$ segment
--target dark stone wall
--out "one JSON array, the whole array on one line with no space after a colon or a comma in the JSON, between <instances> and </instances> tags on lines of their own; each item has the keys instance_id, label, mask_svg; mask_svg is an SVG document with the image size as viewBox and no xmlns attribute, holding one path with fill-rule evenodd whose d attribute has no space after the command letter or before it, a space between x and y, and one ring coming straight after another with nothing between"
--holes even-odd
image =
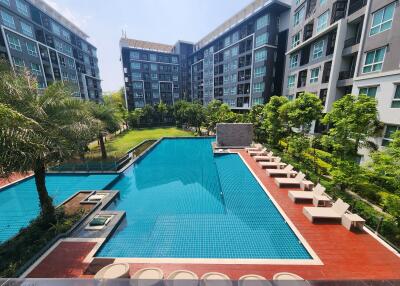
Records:
<instances>
[{"instance_id":1,"label":"dark stone wall","mask_svg":"<svg viewBox=\"0 0 400 286\"><path fill-rule=\"evenodd\" d=\"M239 147L250 146L253 140L253 125L249 123L219 123L216 128L217 132L217 147Z\"/></svg>"}]
</instances>

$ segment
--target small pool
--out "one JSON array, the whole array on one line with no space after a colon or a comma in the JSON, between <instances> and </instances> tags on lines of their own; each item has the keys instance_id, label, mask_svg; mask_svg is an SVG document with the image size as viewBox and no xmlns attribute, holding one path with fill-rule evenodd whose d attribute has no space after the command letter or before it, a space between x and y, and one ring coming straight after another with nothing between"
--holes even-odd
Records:
<instances>
[{"instance_id":1,"label":"small pool","mask_svg":"<svg viewBox=\"0 0 400 286\"><path fill-rule=\"evenodd\" d=\"M27 226L31 220L37 217L40 211L39 200L36 189L35 183L33 177L2 189L0 189L0 244L18 233L21 228ZM81 190L100 190L105 188L118 176L113 174L89 175L55 175L51 174L46 176L46 183L48 191L53 200L54 204L58 205L75 193Z\"/></svg>"},{"instance_id":2,"label":"small pool","mask_svg":"<svg viewBox=\"0 0 400 286\"><path fill-rule=\"evenodd\" d=\"M211 146L212 139L164 139L136 164L126 170L122 177L111 188L120 191L120 199L107 208L126 211L126 218L109 240L103 246L95 256L102 257L163 258L222 258L245 259L313 259L238 155L233 154L213 156Z\"/></svg>"}]
</instances>

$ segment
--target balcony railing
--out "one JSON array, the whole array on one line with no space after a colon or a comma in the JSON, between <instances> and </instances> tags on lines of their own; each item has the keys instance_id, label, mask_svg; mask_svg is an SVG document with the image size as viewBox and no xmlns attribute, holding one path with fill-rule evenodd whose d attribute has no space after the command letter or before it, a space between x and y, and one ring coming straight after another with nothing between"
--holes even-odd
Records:
<instances>
[{"instance_id":1,"label":"balcony railing","mask_svg":"<svg viewBox=\"0 0 400 286\"><path fill-rule=\"evenodd\" d=\"M368 0L353 0L355 1L351 1L349 6L348 15L350 15L357 11L366 5L367 1Z\"/></svg>"},{"instance_id":2,"label":"balcony railing","mask_svg":"<svg viewBox=\"0 0 400 286\"><path fill-rule=\"evenodd\" d=\"M348 79L353 78L354 74L354 70L350 70L352 71L343 71L339 72L339 80L344 80Z\"/></svg>"},{"instance_id":3,"label":"balcony railing","mask_svg":"<svg viewBox=\"0 0 400 286\"><path fill-rule=\"evenodd\" d=\"M350 38L346 40L345 39L344 46L345 48L350 47L352 46L360 43L360 38L358 37L353 37L351 38Z\"/></svg>"}]
</instances>

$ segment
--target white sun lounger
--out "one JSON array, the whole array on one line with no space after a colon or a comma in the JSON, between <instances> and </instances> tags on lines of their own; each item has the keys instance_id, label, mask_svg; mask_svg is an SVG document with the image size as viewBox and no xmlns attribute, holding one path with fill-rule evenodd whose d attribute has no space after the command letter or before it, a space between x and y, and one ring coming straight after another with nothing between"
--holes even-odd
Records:
<instances>
[{"instance_id":1,"label":"white sun lounger","mask_svg":"<svg viewBox=\"0 0 400 286\"><path fill-rule=\"evenodd\" d=\"M251 156L257 156L266 155L267 153L267 149L265 148L261 149L263 150L249 151L248 150L248 154Z\"/></svg>"},{"instance_id":2,"label":"white sun lounger","mask_svg":"<svg viewBox=\"0 0 400 286\"><path fill-rule=\"evenodd\" d=\"M282 169L266 169L266 174L271 177L290 177L297 174L297 172L293 170L293 166L289 164L290 165L288 165Z\"/></svg>"},{"instance_id":3,"label":"white sun lounger","mask_svg":"<svg viewBox=\"0 0 400 286\"><path fill-rule=\"evenodd\" d=\"M306 175L301 172L300 172L293 178L275 178L275 182L278 186L280 188L283 186L297 187L300 188L301 182L304 180L305 176Z\"/></svg>"},{"instance_id":4,"label":"white sun lounger","mask_svg":"<svg viewBox=\"0 0 400 286\"><path fill-rule=\"evenodd\" d=\"M349 204L345 203L343 200L339 199L331 206L333 207L304 207L303 210L304 215L312 222L314 222L316 218L317 219L341 220L342 216L346 213L349 207Z\"/></svg>"},{"instance_id":5,"label":"white sun lounger","mask_svg":"<svg viewBox=\"0 0 400 286\"><path fill-rule=\"evenodd\" d=\"M280 157L275 157L277 158L273 161L259 161L258 164L264 169L280 169L287 165L285 164L287 163L282 163Z\"/></svg>"},{"instance_id":6,"label":"white sun lounger","mask_svg":"<svg viewBox=\"0 0 400 286\"><path fill-rule=\"evenodd\" d=\"M245 149L247 152L252 151L257 151L262 150L263 146L263 145L258 143L256 144L255 144L250 147L246 147Z\"/></svg>"},{"instance_id":7,"label":"white sun lounger","mask_svg":"<svg viewBox=\"0 0 400 286\"><path fill-rule=\"evenodd\" d=\"M266 154L253 156L253 158L254 158L256 162L270 162L275 160L279 157L273 156L273 152L271 151L267 153Z\"/></svg>"},{"instance_id":8,"label":"white sun lounger","mask_svg":"<svg viewBox=\"0 0 400 286\"><path fill-rule=\"evenodd\" d=\"M312 191L289 191L288 194L289 198L295 203L299 201L312 201L314 197L323 195L325 191L325 187L319 184L316 184L318 185L314 187Z\"/></svg>"}]
</instances>

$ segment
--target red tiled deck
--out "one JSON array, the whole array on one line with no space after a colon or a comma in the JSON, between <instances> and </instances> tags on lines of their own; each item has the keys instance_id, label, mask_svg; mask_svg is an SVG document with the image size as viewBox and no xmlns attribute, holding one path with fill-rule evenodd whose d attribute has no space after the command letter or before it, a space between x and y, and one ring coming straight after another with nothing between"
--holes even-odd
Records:
<instances>
[{"instance_id":1,"label":"red tiled deck","mask_svg":"<svg viewBox=\"0 0 400 286\"><path fill-rule=\"evenodd\" d=\"M16 181L24 178L31 175L32 173L30 172L26 174L17 173L13 173L9 176L6 178L0 178L0 187L7 185Z\"/></svg>"},{"instance_id":2,"label":"red tiled deck","mask_svg":"<svg viewBox=\"0 0 400 286\"><path fill-rule=\"evenodd\" d=\"M326 224L311 224L301 212L304 205L292 203L288 197L286 189L278 189L273 180L265 175L265 171L244 151L239 152L252 170L268 190L322 261L323 265L247 265L183 264L131 264L131 274L141 268L152 266L161 268L166 276L171 272L178 269L185 269L193 271L199 276L207 272L214 271L225 273L232 279L237 279L241 276L250 273L262 275L268 279L272 279L273 274L284 271L293 272L309 280L332 279L336 280L343 279L400 279L400 259L367 233L356 233L348 231L342 225ZM92 264L91 271L81 262L94 245L93 243L75 243L70 242L60 244L28 277L90 277L96 268Z\"/></svg>"}]
</instances>

